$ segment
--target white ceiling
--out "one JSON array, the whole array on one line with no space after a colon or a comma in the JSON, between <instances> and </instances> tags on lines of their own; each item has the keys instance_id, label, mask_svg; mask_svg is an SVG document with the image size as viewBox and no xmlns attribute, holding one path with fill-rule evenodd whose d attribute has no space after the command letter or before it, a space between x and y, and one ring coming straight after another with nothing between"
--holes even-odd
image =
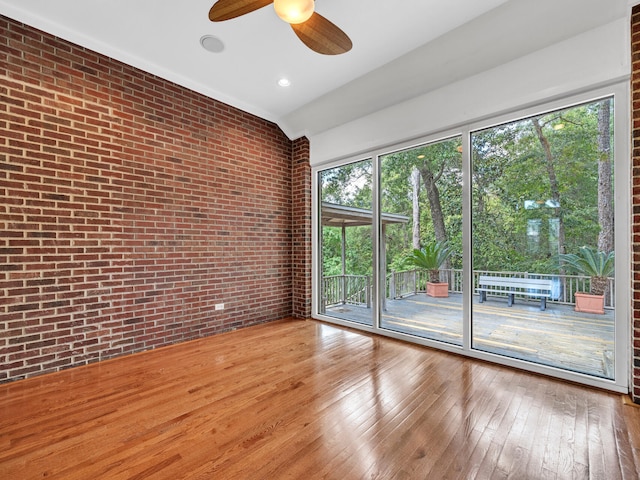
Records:
<instances>
[{"instance_id":1,"label":"white ceiling","mask_svg":"<svg viewBox=\"0 0 640 480\"><path fill-rule=\"evenodd\" d=\"M0 0L0 13L160 76L278 124L290 138L318 133L356 118L523 55L625 15L628 7L627 0L316 0L316 10L344 30L353 41L353 49L344 55L324 56L311 51L298 40L289 25L279 20L270 6L226 22L212 23L207 19L212 0ZM224 52L215 54L205 51L198 41L205 34L216 35L225 45ZM278 87L277 79L287 76L293 84L287 88Z\"/></svg>"}]
</instances>

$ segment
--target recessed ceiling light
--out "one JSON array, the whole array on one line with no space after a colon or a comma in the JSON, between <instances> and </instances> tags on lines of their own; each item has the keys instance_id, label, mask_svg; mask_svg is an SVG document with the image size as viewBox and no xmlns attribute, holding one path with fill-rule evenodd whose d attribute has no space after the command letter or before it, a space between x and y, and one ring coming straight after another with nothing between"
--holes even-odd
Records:
<instances>
[{"instance_id":1,"label":"recessed ceiling light","mask_svg":"<svg viewBox=\"0 0 640 480\"><path fill-rule=\"evenodd\" d=\"M278 85L282 87L289 87L291 84L290 80L286 78L283 77L278 80Z\"/></svg>"},{"instance_id":2,"label":"recessed ceiling light","mask_svg":"<svg viewBox=\"0 0 640 480\"><path fill-rule=\"evenodd\" d=\"M225 47L223 42L218 38L214 36L210 35L205 35L201 37L200 42L203 48L208 51L214 53L221 53Z\"/></svg>"}]
</instances>

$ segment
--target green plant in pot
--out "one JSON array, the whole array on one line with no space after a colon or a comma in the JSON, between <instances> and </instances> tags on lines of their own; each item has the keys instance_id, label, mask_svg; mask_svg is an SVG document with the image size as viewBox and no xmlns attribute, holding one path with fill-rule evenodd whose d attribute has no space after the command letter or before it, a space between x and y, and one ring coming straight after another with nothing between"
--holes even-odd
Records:
<instances>
[{"instance_id":1,"label":"green plant in pot","mask_svg":"<svg viewBox=\"0 0 640 480\"><path fill-rule=\"evenodd\" d=\"M447 242L439 242L435 241L426 245L421 249L414 249L412 253L406 259L407 263L420 269L428 271L429 277L429 281L427 284L427 294L434 296L448 296L448 283L440 283L439 270L444 263L450 256L452 251Z\"/></svg>"},{"instance_id":2,"label":"green plant in pot","mask_svg":"<svg viewBox=\"0 0 640 480\"><path fill-rule=\"evenodd\" d=\"M579 248L578 254L564 254L560 256L561 261L572 271L576 274L590 276L590 290L589 294L579 292L575 294L576 298L576 311L591 313L604 313L604 294L606 290L608 279L614 272L615 264L615 257L614 252L604 252L588 247L584 246Z\"/></svg>"}]
</instances>

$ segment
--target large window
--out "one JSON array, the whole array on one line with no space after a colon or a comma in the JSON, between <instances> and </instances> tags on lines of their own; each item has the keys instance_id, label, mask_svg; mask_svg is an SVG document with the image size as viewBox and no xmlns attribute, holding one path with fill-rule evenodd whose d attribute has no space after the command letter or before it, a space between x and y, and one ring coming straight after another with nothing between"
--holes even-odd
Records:
<instances>
[{"instance_id":1,"label":"large window","mask_svg":"<svg viewBox=\"0 0 640 480\"><path fill-rule=\"evenodd\" d=\"M603 99L473 132L471 136L472 156L473 201L472 242L474 287L483 295L483 303L473 302L473 347L483 351L613 380L615 371L615 280L614 275L615 247L614 243L613 98ZM588 307L581 306L585 297L590 303Z\"/></svg>"},{"instance_id":2,"label":"large window","mask_svg":"<svg viewBox=\"0 0 640 480\"><path fill-rule=\"evenodd\" d=\"M512 116L461 128L458 132L370 153L367 158L316 169L318 217L317 270L314 315L382 334L624 392L628 381L625 359L629 325L626 288L615 288L628 277L628 190L621 114L616 114L616 96L606 95L595 98L577 97L567 107L558 102Z\"/></svg>"},{"instance_id":3,"label":"large window","mask_svg":"<svg viewBox=\"0 0 640 480\"><path fill-rule=\"evenodd\" d=\"M461 136L450 138L380 156L381 253L384 291L380 327L387 330L458 345L462 345L462 201L462 149Z\"/></svg>"},{"instance_id":4,"label":"large window","mask_svg":"<svg viewBox=\"0 0 640 480\"><path fill-rule=\"evenodd\" d=\"M325 315L367 325L373 325L372 305L373 285L372 224L373 220L372 203L372 160L362 160L322 171L320 175L320 201L319 223L321 227L320 249L322 253L320 291L321 298L320 311Z\"/></svg>"}]
</instances>

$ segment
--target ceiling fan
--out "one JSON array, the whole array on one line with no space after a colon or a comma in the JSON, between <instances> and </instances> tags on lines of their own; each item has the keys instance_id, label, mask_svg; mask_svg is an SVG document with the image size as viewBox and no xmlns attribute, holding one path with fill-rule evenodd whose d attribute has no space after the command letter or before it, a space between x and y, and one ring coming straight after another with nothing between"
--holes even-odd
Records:
<instances>
[{"instance_id":1,"label":"ceiling fan","mask_svg":"<svg viewBox=\"0 0 640 480\"><path fill-rule=\"evenodd\" d=\"M324 17L314 11L314 0L218 0L209 11L209 20L216 22L225 21L251 12L273 3L275 11L281 19L290 24L298 38L308 47L318 53L328 55L335 55L347 52L352 48L352 43L348 36L339 28Z\"/></svg>"}]
</instances>

